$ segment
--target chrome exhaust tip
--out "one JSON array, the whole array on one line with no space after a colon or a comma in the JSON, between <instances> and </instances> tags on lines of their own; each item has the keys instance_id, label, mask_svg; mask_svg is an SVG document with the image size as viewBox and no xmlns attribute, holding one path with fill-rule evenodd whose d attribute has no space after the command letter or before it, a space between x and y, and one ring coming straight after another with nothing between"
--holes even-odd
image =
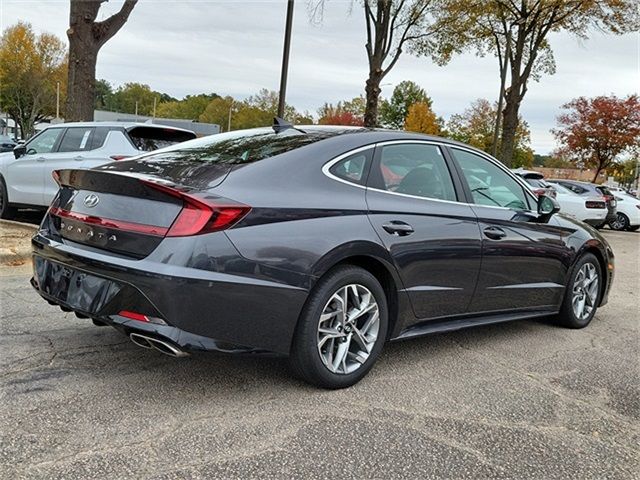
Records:
<instances>
[{"instance_id":1,"label":"chrome exhaust tip","mask_svg":"<svg viewBox=\"0 0 640 480\"><path fill-rule=\"evenodd\" d=\"M130 333L130 338L133 343L143 348L151 349L152 348L166 355L179 358L189 356L190 354L180 349L176 346L162 340L137 333Z\"/></svg>"}]
</instances>

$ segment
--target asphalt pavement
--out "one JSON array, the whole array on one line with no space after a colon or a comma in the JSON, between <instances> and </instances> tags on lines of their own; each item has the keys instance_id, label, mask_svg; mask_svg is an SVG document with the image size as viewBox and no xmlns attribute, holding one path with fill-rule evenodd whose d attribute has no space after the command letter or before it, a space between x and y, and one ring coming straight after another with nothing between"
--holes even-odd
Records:
<instances>
[{"instance_id":1,"label":"asphalt pavement","mask_svg":"<svg viewBox=\"0 0 640 480\"><path fill-rule=\"evenodd\" d=\"M640 473L640 388L639 349L640 233L606 232L617 256L617 273L609 305L599 310L592 324L584 330L561 329L548 320L519 322L471 329L387 345L376 367L360 384L342 391L320 391L291 378L282 359L199 354L182 360L139 348L111 328L100 327L48 305L29 287L29 267L0 268L0 478L124 479L129 478L438 478L631 479Z\"/></svg>"}]
</instances>

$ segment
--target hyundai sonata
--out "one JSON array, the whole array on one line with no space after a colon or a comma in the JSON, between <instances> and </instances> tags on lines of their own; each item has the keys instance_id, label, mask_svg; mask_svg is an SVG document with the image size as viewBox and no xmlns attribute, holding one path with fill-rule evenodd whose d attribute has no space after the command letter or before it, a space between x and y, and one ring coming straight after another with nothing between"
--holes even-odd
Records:
<instances>
[{"instance_id":1,"label":"hyundai sonata","mask_svg":"<svg viewBox=\"0 0 640 480\"><path fill-rule=\"evenodd\" d=\"M232 132L186 142L142 156L89 170L62 170L55 173L60 188L33 241L34 287L45 300L100 325L109 324L129 336L137 345L181 357L195 351L269 352L288 356L294 372L307 381L327 389L354 385L372 368L385 342L468 327L527 318L554 316L560 324L573 328L584 328L606 301L614 274L613 253L605 240L593 229L560 213L554 200L543 195L537 199L523 181L482 151L449 140L404 132L342 127L293 127L280 121L273 127Z\"/></svg>"}]
</instances>

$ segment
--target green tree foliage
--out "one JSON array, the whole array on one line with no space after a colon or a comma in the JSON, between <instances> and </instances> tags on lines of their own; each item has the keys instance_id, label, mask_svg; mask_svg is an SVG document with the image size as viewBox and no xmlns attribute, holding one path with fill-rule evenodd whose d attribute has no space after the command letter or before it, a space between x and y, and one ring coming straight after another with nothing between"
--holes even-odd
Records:
<instances>
[{"instance_id":1,"label":"green tree foliage","mask_svg":"<svg viewBox=\"0 0 640 480\"><path fill-rule=\"evenodd\" d=\"M67 64L65 44L57 37L47 33L36 35L29 23L20 22L4 30L0 41L0 108L9 114L20 128L23 136L28 136L33 133L35 123L47 117L56 115L56 89L59 82L62 96L61 105L64 105L64 97L66 90Z\"/></svg>"},{"instance_id":2,"label":"green tree foliage","mask_svg":"<svg viewBox=\"0 0 640 480\"><path fill-rule=\"evenodd\" d=\"M112 101L113 92L113 88L111 84L107 81L103 79L95 81L95 95L94 108L98 110L111 110L110 105Z\"/></svg>"},{"instance_id":3,"label":"green tree foliage","mask_svg":"<svg viewBox=\"0 0 640 480\"><path fill-rule=\"evenodd\" d=\"M175 101L169 101L161 103L157 106L156 113L156 117L194 120L198 120L213 99L220 98L218 94L213 93L211 94L187 95L184 99Z\"/></svg>"},{"instance_id":4,"label":"green tree foliage","mask_svg":"<svg viewBox=\"0 0 640 480\"><path fill-rule=\"evenodd\" d=\"M485 99L477 99L461 114L453 114L447 124L447 135L451 138L471 145L488 153L492 151L494 126L498 108ZM529 167L533 164L533 152L530 146L530 131L526 122L520 117L516 140L513 165L515 169L520 166ZM500 150L500 144L497 149Z\"/></svg>"},{"instance_id":5,"label":"green tree foliage","mask_svg":"<svg viewBox=\"0 0 640 480\"><path fill-rule=\"evenodd\" d=\"M431 109L432 101L423 88L411 81L403 81L394 88L391 98L388 100L382 100L380 107L380 120L382 125L389 128L398 129L403 129L407 115L411 106L417 103L426 103Z\"/></svg>"},{"instance_id":6,"label":"green tree foliage","mask_svg":"<svg viewBox=\"0 0 640 480\"><path fill-rule=\"evenodd\" d=\"M154 103L156 107L156 115L158 106L163 102L167 102L176 101L176 99L168 95L152 90L149 85L137 83L126 83L115 90L111 96L110 106L113 111L132 114L136 113L136 105L138 115L153 116Z\"/></svg>"},{"instance_id":7,"label":"green tree foliage","mask_svg":"<svg viewBox=\"0 0 640 480\"><path fill-rule=\"evenodd\" d=\"M500 158L507 165L512 166L512 160L516 161L512 151L516 148L519 112L520 106L528 89L529 79L537 80L544 74L555 74L555 63L549 39L551 33L565 31L585 40L589 33L595 30L607 31L616 34L637 30L639 26L639 11L636 1L618 0L446 0L437 14L439 23L457 25L455 29L440 28L438 34L436 51L441 62L448 60L454 52L473 49L480 55L491 54L497 56L500 73L506 74L504 95L505 105L502 115L501 151ZM416 48L420 52L434 55L433 43L428 43L422 47L418 40Z\"/></svg>"}]
</instances>

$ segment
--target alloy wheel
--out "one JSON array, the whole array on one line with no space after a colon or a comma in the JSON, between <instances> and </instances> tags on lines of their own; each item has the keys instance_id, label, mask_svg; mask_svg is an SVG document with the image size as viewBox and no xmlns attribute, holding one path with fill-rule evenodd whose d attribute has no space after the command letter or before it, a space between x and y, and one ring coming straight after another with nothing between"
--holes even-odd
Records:
<instances>
[{"instance_id":1,"label":"alloy wheel","mask_svg":"<svg viewBox=\"0 0 640 480\"><path fill-rule=\"evenodd\" d=\"M587 319L591 313L597 306L596 304L598 296L599 280L596 266L591 263L585 263L580 268L574 280L572 302L573 312L577 319L582 320Z\"/></svg>"},{"instance_id":2,"label":"alloy wheel","mask_svg":"<svg viewBox=\"0 0 640 480\"><path fill-rule=\"evenodd\" d=\"M618 231L626 229L628 225L627 220L627 218L622 213L618 212L615 219L610 223L610 227L614 230Z\"/></svg>"},{"instance_id":3,"label":"alloy wheel","mask_svg":"<svg viewBox=\"0 0 640 480\"><path fill-rule=\"evenodd\" d=\"M368 359L377 340L380 327L379 308L377 301L371 291L362 285L356 284L350 284L339 289L330 298L323 310L318 323L317 338L317 346L322 362L329 371L338 374L350 374L359 369Z\"/></svg>"}]
</instances>

